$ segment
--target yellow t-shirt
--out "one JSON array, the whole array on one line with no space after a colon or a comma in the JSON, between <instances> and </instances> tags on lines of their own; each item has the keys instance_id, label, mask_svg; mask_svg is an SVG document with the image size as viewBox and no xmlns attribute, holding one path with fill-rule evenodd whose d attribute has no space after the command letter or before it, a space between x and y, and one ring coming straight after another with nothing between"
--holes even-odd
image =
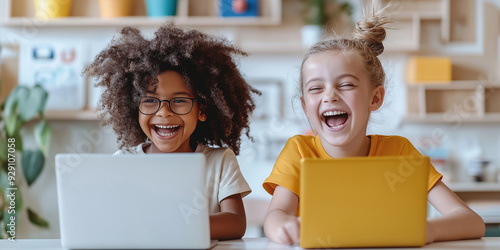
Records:
<instances>
[{"instance_id":1,"label":"yellow t-shirt","mask_svg":"<svg viewBox=\"0 0 500 250\"><path fill-rule=\"evenodd\" d=\"M302 158L311 158L332 159L322 147L319 136L315 137L311 136L296 135L289 139L277 160L269 177L264 181L263 186L266 191L272 195L277 185L284 187L291 191L300 197L300 162ZM403 137L396 136L370 135L367 137L371 138L370 148L368 157L381 156L408 156L417 154L421 155L419 151L413 146L409 140ZM443 176L431 165L429 169L428 190L430 190Z\"/></svg>"}]
</instances>

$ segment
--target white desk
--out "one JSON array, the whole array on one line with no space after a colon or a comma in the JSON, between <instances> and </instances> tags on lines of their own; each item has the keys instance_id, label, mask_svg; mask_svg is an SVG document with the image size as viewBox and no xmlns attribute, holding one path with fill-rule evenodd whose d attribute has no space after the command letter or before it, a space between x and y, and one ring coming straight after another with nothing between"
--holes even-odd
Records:
<instances>
[{"instance_id":1,"label":"white desk","mask_svg":"<svg viewBox=\"0 0 500 250\"><path fill-rule=\"evenodd\" d=\"M440 242L427 245L420 249L436 249L434 250L442 249L457 250L455 249L466 250L494 249L496 250L500 249L500 237L487 237L477 240L469 240L445 242ZM299 247L293 247L269 242L267 238L246 238L241 240L219 241L218 245L213 248L213 250L221 250L256 249L264 250L266 249L281 250L302 249ZM0 240L0 249L5 250L11 250L20 249L27 250L31 249L35 250L62 250L59 239L21 239L13 243L6 240ZM420 248L390 248L390 250L407 249L415 250Z\"/></svg>"}]
</instances>

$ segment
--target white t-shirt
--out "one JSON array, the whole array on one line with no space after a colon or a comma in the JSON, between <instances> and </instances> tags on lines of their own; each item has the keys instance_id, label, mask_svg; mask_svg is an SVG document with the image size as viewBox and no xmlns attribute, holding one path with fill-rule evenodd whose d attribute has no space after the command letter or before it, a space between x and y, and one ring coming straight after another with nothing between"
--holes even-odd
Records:
<instances>
[{"instance_id":1,"label":"white t-shirt","mask_svg":"<svg viewBox=\"0 0 500 250\"><path fill-rule=\"evenodd\" d=\"M241 173L236 157L233 151L227 148L213 148L200 144L199 143L195 151L195 152L204 154L206 158L206 163L207 170L206 183L207 193L210 197L209 202L209 213L212 214L220 212L220 208L219 203L224 199L232 195L241 194L242 198L249 194L251 190L248 184ZM120 150L114 153L114 155L135 154L145 154L144 149L152 143L147 142L139 145L129 151L124 150Z\"/></svg>"}]
</instances>

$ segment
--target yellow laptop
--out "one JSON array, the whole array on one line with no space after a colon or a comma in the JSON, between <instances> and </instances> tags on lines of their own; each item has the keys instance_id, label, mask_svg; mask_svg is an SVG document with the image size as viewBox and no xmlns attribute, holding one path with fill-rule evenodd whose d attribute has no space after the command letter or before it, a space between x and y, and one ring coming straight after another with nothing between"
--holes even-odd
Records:
<instances>
[{"instance_id":1,"label":"yellow laptop","mask_svg":"<svg viewBox=\"0 0 500 250\"><path fill-rule=\"evenodd\" d=\"M303 159L301 168L300 201L301 233L300 246L304 248L341 248L364 247L413 247L425 245L427 205L427 190L428 174L430 162L428 157L419 156L403 157L360 157L333 159Z\"/></svg>"}]
</instances>

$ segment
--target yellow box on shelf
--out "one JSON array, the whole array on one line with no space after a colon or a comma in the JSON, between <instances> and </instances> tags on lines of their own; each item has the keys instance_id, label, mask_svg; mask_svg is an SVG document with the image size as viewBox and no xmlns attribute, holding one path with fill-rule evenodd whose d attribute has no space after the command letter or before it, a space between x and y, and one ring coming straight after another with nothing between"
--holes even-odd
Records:
<instances>
[{"instance_id":1,"label":"yellow box on shelf","mask_svg":"<svg viewBox=\"0 0 500 250\"><path fill-rule=\"evenodd\" d=\"M407 81L410 83L450 83L452 79L452 64L450 58L446 57L412 57L409 61L407 67Z\"/></svg>"},{"instance_id":2,"label":"yellow box on shelf","mask_svg":"<svg viewBox=\"0 0 500 250\"><path fill-rule=\"evenodd\" d=\"M70 15L71 11L72 0L34 0L36 15L37 19L43 20L50 19L67 17Z\"/></svg>"}]
</instances>

